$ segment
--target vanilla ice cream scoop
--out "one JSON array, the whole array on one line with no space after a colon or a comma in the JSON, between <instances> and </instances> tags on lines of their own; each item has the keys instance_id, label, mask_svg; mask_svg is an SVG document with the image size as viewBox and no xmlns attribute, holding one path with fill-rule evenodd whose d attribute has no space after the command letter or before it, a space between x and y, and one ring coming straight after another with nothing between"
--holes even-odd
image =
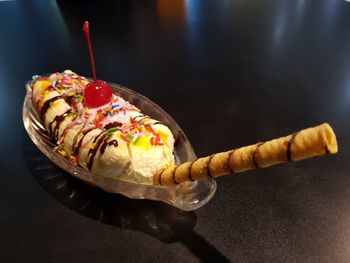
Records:
<instances>
[{"instance_id":1,"label":"vanilla ice cream scoop","mask_svg":"<svg viewBox=\"0 0 350 263\"><path fill-rule=\"evenodd\" d=\"M174 138L169 128L160 122L141 113L139 109L116 94L113 94L109 102L99 107L91 108L84 103L84 90L89 81L85 78L69 70L59 73L55 73L47 77L39 77L34 80L31 86L32 92L32 102L48 133L57 144L57 151L64 157L69 159L73 165L78 165L89 171L94 175L109 177L125 181L147 184L152 184L152 177L158 171L174 165Z\"/></svg>"}]
</instances>

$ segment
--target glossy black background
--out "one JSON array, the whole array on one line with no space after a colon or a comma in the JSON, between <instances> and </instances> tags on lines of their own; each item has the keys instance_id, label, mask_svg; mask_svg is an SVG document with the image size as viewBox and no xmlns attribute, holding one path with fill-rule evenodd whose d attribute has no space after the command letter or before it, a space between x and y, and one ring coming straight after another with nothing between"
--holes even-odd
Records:
<instances>
[{"instance_id":1,"label":"glossy black background","mask_svg":"<svg viewBox=\"0 0 350 263\"><path fill-rule=\"evenodd\" d=\"M0 262L195 262L216 260L238 262L350 262L350 148L349 144L350 98L350 3L340 0L220 0L214 1L182 0L132 1L5 1L0 1L0 168ZM87 50L81 28L85 18L91 22L98 78L124 85L145 95L160 105L174 117L186 132L198 156L204 155L288 134L300 129L329 121L337 134L340 152L335 156L314 159L226 177L218 179L218 192L208 204L194 212L182 212L159 202L131 200L118 195L112 195L81 183L54 166L36 149L24 130L21 115L21 108L25 92L24 83L33 75L71 69L83 75L91 76Z\"/></svg>"}]
</instances>

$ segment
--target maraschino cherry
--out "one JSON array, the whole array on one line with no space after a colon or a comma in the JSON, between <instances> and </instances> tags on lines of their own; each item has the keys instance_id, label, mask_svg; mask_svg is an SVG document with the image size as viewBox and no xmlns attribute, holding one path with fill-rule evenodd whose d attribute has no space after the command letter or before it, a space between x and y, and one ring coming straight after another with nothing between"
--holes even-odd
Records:
<instances>
[{"instance_id":1,"label":"maraschino cherry","mask_svg":"<svg viewBox=\"0 0 350 263\"><path fill-rule=\"evenodd\" d=\"M102 106L110 102L112 95L112 90L110 86L107 82L99 80L97 80L96 75L94 59L91 42L90 37L89 25L88 21L85 21L83 25L83 30L85 34L88 45L91 63L94 79L94 81L88 84L85 88L84 94L85 100L85 104L89 107L91 108L98 107Z\"/></svg>"}]
</instances>

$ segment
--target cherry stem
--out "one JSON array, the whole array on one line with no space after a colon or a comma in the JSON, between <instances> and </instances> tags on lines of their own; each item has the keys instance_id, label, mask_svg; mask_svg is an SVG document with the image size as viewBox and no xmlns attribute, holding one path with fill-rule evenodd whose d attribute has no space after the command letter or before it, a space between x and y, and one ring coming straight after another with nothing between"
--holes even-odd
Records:
<instances>
[{"instance_id":1,"label":"cherry stem","mask_svg":"<svg viewBox=\"0 0 350 263\"><path fill-rule=\"evenodd\" d=\"M89 26L89 22L87 21L85 21L83 25L83 30L85 34L86 40L88 45L89 51L90 56L91 64L93 75L95 82L97 81L95 67L95 65L93 53L91 42L90 35Z\"/></svg>"}]
</instances>

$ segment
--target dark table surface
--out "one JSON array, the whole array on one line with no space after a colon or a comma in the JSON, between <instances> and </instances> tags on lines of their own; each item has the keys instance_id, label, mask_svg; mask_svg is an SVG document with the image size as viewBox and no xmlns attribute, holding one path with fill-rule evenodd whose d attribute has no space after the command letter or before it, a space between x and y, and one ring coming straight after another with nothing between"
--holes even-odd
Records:
<instances>
[{"instance_id":1,"label":"dark table surface","mask_svg":"<svg viewBox=\"0 0 350 263\"><path fill-rule=\"evenodd\" d=\"M195 262L216 260L238 262L350 262L350 124L350 3L342 0L253 0L249 1L233 0L202 1L197 0L160 0L152 1L0 1L0 151L0 212L0 262ZM199 156L285 135L304 128L327 122L332 125L337 135L340 150L338 155L312 159L230 176L218 179L218 191L210 202L198 210L191 212L183 212L160 202L133 200L117 195L109 194L78 181L51 163L31 142L23 127L21 109L25 93L24 83L34 75L71 69L82 75L91 76L87 50L81 28L85 18L91 22L98 78L126 85L155 101L176 119L188 136Z\"/></svg>"}]
</instances>

